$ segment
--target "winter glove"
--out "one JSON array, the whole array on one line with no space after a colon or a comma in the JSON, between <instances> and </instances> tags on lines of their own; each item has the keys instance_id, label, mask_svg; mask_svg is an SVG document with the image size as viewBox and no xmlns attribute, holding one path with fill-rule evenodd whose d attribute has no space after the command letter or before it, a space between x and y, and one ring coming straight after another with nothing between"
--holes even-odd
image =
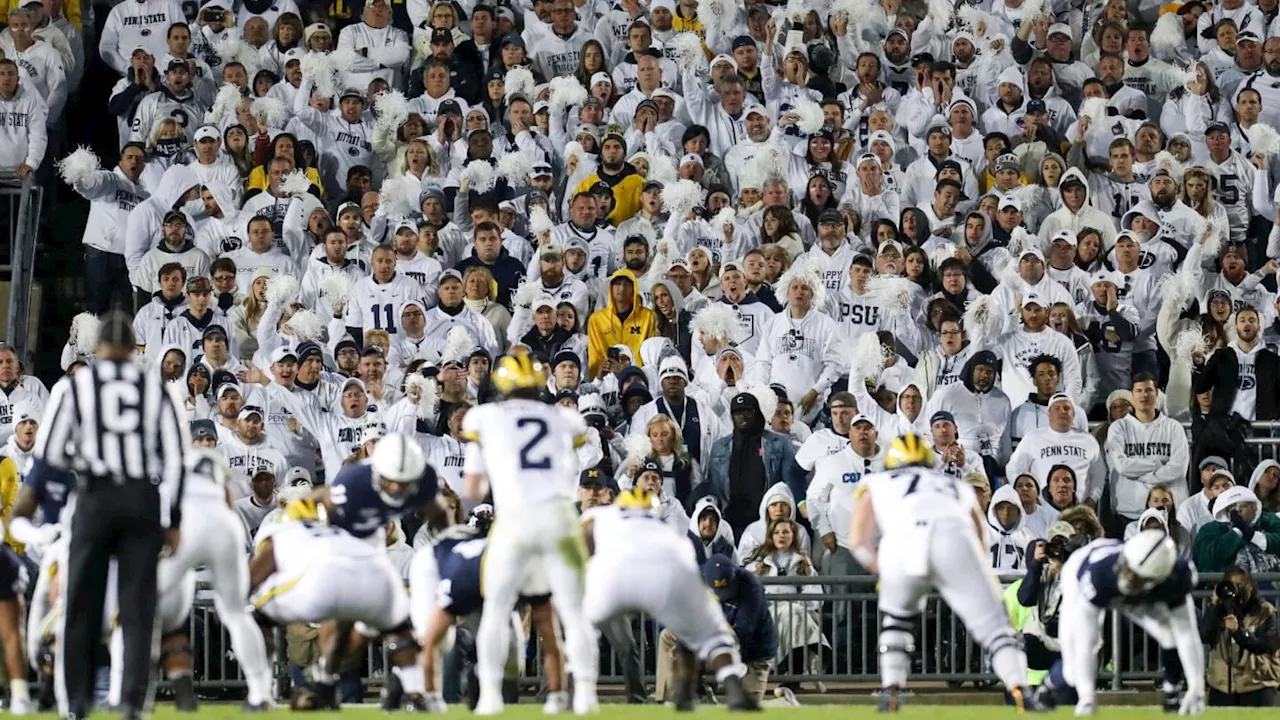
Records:
<instances>
[{"instance_id":1,"label":"winter glove","mask_svg":"<svg viewBox=\"0 0 1280 720\"><path fill-rule=\"evenodd\" d=\"M1237 511L1230 512L1230 520L1232 527L1240 532L1245 542L1251 541L1255 531L1251 524Z\"/></svg>"}]
</instances>

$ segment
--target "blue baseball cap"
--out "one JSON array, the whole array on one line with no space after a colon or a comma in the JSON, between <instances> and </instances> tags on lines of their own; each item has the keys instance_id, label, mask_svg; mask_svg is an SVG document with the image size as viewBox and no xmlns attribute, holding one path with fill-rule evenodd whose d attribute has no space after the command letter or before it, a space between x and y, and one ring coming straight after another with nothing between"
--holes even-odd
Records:
<instances>
[{"instance_id":1,"label":"blue baseball cap","mask_svg":"<svg viewBox=\"0 0 1280 720\"><path fill-rule=\"evenodd\" d=\"M955 419L953 414L947 411L939 411L934 413L930 419L930 425L939 421L948 421L955 424Z\"/></svg>"},{"instance_id":2,"label":"blue baseball cap","mask_svg":"<svg viewBox=\"0 0 1280 720\"><path fill-rule=\"evenodd\" d=\"M721 554L712 554L705 562L702 567L703 580L716 594L722 601L733 594L733 580L736 570L734 563L727 557Z\"/></svg>"}]
</instances>

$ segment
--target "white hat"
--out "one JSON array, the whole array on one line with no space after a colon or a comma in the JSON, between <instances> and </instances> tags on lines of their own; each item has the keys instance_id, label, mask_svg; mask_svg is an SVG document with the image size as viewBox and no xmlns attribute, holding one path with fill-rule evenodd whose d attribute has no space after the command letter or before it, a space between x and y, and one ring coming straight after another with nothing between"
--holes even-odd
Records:
<instances>
[{"instance_id":1,"label":"white hat","mask_svg":"<svg viewBox=\"0 0 1280 720\"><path fill-rule=\"evenodd\" d=\"M677 377L687 382L689 380L688 371L684 363L683 359L678 356L669 356L661 361L659 369L659 380L664 380L669 377Z\"/></svg>"},{"instance_id":2,"label":"white hat","mask_svg":"<svg viewBox=\"0 0 1280 720\"><path fill-rule=\"evenodd\" d=\"M607 74L603 72L595 72L590 79L590 84L593 88L597 84L602 82L607 83L611 86L613 85L611 77Z\"/></svg>"}]
</instances>

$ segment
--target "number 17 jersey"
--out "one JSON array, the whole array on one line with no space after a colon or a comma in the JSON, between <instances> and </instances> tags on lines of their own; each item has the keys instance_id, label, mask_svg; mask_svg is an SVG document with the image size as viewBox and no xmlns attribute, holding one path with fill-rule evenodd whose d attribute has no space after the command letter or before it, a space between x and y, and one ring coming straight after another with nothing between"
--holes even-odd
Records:
<instances>
[{"instance_id":1,"label":"number 17 jersey","mask_svg":"<svg viewBox=\"0 0 1280 720\"><path fill-rule=\"evenodd\" d=\"M577 411L530 400L509 400L475 407L464 417L462 437L466 442L464 472L487 475L497 514L529 505L575 501L579 467L576 450L587 438L585 422Z\"/></svg>"},{"instance_id":2,"label":"number 17 jersey","mask_svg":"<svg viewBox=\"0 0 1280 720\"><path fill-rule=\"evenodd\" d=\"M969 522L976 498L971 486L958 478L930 469L919 468L907 468L864 476L857 491L870 493L876 522L884 539L913 530L920 522L948 518Z\"/></svg>"}]
</instances>

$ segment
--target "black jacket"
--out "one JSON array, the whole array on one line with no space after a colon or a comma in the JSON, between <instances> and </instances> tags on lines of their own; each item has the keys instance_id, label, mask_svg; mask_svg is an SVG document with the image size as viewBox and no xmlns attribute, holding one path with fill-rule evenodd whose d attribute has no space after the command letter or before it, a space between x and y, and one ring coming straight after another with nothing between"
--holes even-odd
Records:
<instances>
[{"instance_id":1,"label":"black jacket","mask_svg":"<svg viewBox=\"0 0 1280 720\"><path fill-rule=\"evenodd\" d=\"M1213 389L1214 393L1210 413L1210 417L1223 418L1230 415L1239 383L1239 364L1234 346L1229 346L1216 350L1204 363L1193 370L1193 391L1198 394ZM1269 348L1263 348L1257 355L1255 373L1256 390L1255 421L1270 421L1280 417L1280 357Z\"/></svg>"}]
</instances>

